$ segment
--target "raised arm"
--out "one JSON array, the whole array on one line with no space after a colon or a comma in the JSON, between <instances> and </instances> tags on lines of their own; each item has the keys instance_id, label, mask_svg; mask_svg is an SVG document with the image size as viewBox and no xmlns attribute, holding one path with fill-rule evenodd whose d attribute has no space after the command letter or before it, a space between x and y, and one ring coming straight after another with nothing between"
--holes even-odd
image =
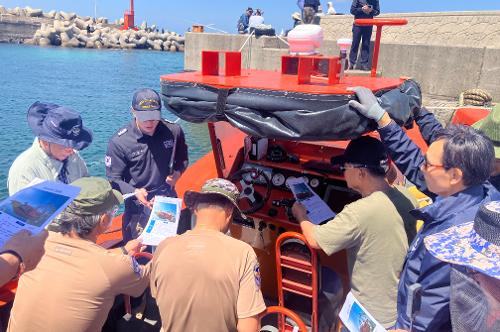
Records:
<instances>
[{"instance_id":1,"label":"raised arm","mask_svg":"<svg viewBox=\"0 0 500 332\"><path fill-rule=\"evenodd\" d=\"M360 101L350 100L349 105L355 109L362 115L377 122L378 126L378 131L390 157L404 175L422 192L432 198L436 196L428 191L423 174L420 169L425 159L421 151L418 147L394 121L392 121L389 115L379 104L377 99L371 90L363 87L352 88Z\"/></svg>"}]
</instances>

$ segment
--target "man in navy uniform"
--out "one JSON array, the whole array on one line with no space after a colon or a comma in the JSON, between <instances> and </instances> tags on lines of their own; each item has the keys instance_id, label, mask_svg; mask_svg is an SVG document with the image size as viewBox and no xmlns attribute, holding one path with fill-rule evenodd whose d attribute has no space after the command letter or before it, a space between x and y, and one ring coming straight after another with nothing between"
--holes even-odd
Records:
<instances>
[{"instance_id":1,"label":"man in navy uniform","mask_svg":"<svg viewBox=\"0 0 500 332\"><path fill-rule=\"evenodd\" d=\"M359 69L366 71L370 70L369 64L370 44L373 26L359 26L353 23L353 39L350 52L349 60L350 62L349 69L354 69L357 62L358 51L360 42L361 42L361 51L359 65ZM350 11L355 19L370 19L380 14L379 0L353 0Z\"/></svg>"},{"instance_id":2,"label":"man in navy uniform","mask_svg":"<svg viewBox=\"0 0 500 332\"><path fill-rule=\"evenodd\" d=\"M183 131L179 125L161 119L161 99L157 92L151 89L140 89L135 92L133 97L131 111L134 118L130 123L116 132L109 142L105 160L106 174L114 189L118 190L124 195L133 193L135 195L125 200L125 211L122 224L123 238L125 242L138 236L147 222L153 203L153 198L157 195L176 197L175 184L188 165L188 152Z\"/></svg>"}]
</instances>

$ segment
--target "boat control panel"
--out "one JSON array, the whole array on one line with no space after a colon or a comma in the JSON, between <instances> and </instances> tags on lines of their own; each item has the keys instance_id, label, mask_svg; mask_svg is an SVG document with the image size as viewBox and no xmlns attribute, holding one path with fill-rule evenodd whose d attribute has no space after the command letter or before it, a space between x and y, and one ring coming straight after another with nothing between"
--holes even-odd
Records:
<instances>
[{"instance_id":1,"label":"boat control panel","mask_svg":"<svg viewBox=\"0 0 500 332\"><path fill-rule=\"evenodd\" d=\"M251 245L257 254L261 267L263 293L272 298L276 291L275 243L278 236L282 233L288 231L300 232L300 226L291 213L294 197L287 185L287 180L302 177L312 190L322 198L336 214L349 203L360 198L359 194L348 188L340 168L332 165L331 158L342 155L348 141L313 142L255 138L244 133L224 122L217 122L209 125L216 166L220 176L231 180L240 190L239 206L247 218L234 217L230 229L231 235ZM345 251L341 251L331 256L319 252L322 266L335 272L341 279L345 289L348 289L349 280L347 268L347 260Z\"/></svg>"}]
</instances>

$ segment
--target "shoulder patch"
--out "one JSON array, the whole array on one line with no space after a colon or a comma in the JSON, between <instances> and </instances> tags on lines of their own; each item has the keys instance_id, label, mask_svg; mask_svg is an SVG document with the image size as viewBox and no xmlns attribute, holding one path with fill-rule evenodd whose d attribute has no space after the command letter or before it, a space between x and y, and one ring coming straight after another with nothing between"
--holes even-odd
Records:
<instances>
[{"instance_id":1,"label":"shoulder patch","mask_svg":"<svg viewBox=\"0 0 500 332\"><path fill-rule=\"evenodd\" d=\"M139 264L135 258L133 257L131 257L131 266L134 273L139 277L141 277L141 268Z\"/></svg>"},{"instance_id":2,"label":"shoulder patch","mask_svg":"<svg viewBox=\"0 0 500 332\"><path fill-rule=\"evenodd\" d=\"M111 156L107 155L105 157L105 166L107 167L111 167L112 160Z\"/></svg>"},{"instance_id":3,"label":"shoulder patch","mask_svg":"<svg viewBox=\"0 0 500 332\"><path fill-rule=\"evenodd\" d=\"M260 289L261 285L261 279L260 266L258 262L256 262L253 269L256 286Z\"/></svg>"},{"instance_id":4,"label":"shoulder patch","mask_svg":"<svg viewBox=\"0 0 500 332\"><path fill-rule=\"evenodd\" d=\"M120 136L127 132L128 130L127 128L123 128L119 130L117 134L119 136Z\"/></svg>"}]
</instances>

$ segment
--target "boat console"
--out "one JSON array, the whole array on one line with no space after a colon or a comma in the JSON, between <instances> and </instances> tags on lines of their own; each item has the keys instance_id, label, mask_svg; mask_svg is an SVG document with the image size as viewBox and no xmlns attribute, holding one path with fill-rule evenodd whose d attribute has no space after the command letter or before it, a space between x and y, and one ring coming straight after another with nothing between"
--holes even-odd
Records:
<instances>
[{"instance_id":1,"label":"boat console","mask_svg":"<svg viewBox=\"0 0 500 332\"><path fill-rule=\"evenodd\" d=\"M275 242L279 235L288 231L300 232L300 226L291 213L291 207L295 201L292 192L287 186L287 179L303 177L308 184L330 207L336 213L340 212L346 204L360 198L359 194L348 188L340 169L331 165L331 158L342 154L349 141L295 141L252 137L225 122L217 122L208 124L212 143L216 169L218 170L218 176L230 179L241 191L239 206L247 218L235 217L230 229L231 235L249 244L255 249L261 265L262 289L265 295L272 298L276 296ZM345 251L341 251L329 257L321 252L320 257L321 265L335 272L342 281L344 289L348 289L349 281Z\"/></svg>"}]
</instances>

